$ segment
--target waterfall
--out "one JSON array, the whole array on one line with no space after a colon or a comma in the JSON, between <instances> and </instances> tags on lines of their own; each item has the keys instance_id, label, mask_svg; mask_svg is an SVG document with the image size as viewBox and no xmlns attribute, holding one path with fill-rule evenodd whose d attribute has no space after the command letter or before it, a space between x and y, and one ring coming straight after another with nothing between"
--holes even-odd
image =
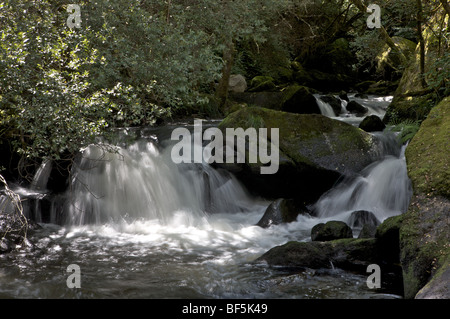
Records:
<instances>
[{"instance_id":1,"label":"waterfall","mask_svg":"<svg viewBox=\"0 0 450 319\"><path fill-rule=\"evenodd\" d=\"M358 177L345 179L337 186L322 196L315 205L314 209L320 218L331 218L347 221L351 213L358 210L364 210L372 212L381 222L388 217L401 214L407 210L412 193L412 187L408 177L404 153L406 146L402 146L399 156L388 154L382 159L369 165L362 171Z\"/></svg>"},{"instance_id":2,"label":"waterfall","mask_svg":"<svg viewBox=\"0 0 450 319\"><path fill-rule=\"evenodd\" d=\"M182 218L186 225L195 224L205 219L210 212L233 212L245 210L251 201L242 187L232 175L224 171L218 171L206 164L183 164L177 165L172 162L168 148L160 150L154 142L145 140L140 140L127 147L119 147L116 153L99 145L91 145L84 150L73 169L71 186L67 195L69 202L68 223L74 225L80 225L88 223L102 223L124 219L137 220L135 219L156 220L162 224L167 224L176 219Z\"/></svg>"},{"instance_id":3,"label":"waterfall","mask_svg":"<svg viewBox=\"0 0 450 319\"><path fill-rule=\"evenodd\" d=\"M52 161L48 160L44 160L36 172L31 183L30 188L37 191L42 191L46 190L47 184L51 173L52 167L53 166Z\"/></svg>"},{"instance_id":4,"label":"waterfall","mask_svg":"<svg viewBox=\"0 0 450 319\"><path fill-rule=\"evenodd\" d=\"M330 104L326 102L325 102L316 94L314 96L318 105L322 115L329 117L334 117L336 116L334 111Z\"/></svg>"}]
</instances>

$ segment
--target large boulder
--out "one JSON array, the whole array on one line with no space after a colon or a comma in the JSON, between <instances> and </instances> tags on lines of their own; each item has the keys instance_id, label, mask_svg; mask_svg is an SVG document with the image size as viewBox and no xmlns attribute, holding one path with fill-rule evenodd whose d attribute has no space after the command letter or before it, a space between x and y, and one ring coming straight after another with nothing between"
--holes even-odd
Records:
<instances>
[{"instance_id":1,"label":"large boulder","mask_svg":"<svg viewBox=\"0 0 450 319\"><path fill-rule=\"evenodd\" d=\"M247 107L231 114L222 121L219 127L226 136L226 128L241 128L245 130L251 127L268 128L268 139L271 140L271 129L278 129L279 135L279 168L275 174L261 174L260 170L264 165L260 163L249 163L248 151L246 155L246 163L240 166L240 171L235 169L237 165L227 164L216 164L226 169L233 168L236 175L247 187L251 191L268 198L291 198L310 202L314 201L324 192L331 188L341 176L354 176L379 156L374 147L377 143L375 137L349 124L320 115L310 114L295 114L254 107Z\"/></svg>"},{"instance_id":2,"label":"large boulder","mask_svg":"<svg viewBox=\"0 0 450 319\"><path fill-rule=\"evenodd\" d=\"M412 182L414 194L408 210L404 215L399 233L405 295L406 298L413 298L426 284L429 290L433 285L439 285L439 281L435 280L435 276L442 275L442 267L448 267L448 261L450 254L449 236L450 232L449 214L450 210L450 169L449 165L450 151L449 143L450 139L450 97L447 97L438 105L433 108L427 118L422 124L418 132L408 146L405 153L407 162L408 174ZM450 299L450 292L448 289L440 295Z\"/></svg>"},{"instance_id":3,"label":"large boulder","mask_svg":"<svg viewBox=\"0 0 450 319\"><path fill-rule=\"evenodd\" d=\"M338 239L349 238L353 238L352 230L345 222L339 221L330 221L326 223L320 223L314 226L311 231L311 241L328 241Z\"/></svg>"}]
</instances>

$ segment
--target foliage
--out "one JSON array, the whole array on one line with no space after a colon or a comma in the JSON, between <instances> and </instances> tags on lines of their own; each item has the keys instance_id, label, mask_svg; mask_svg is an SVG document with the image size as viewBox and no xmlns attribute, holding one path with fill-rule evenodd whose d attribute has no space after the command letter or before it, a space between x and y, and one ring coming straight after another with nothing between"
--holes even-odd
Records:
<instances>
[{"instance_id":1,"label":"foliage","mask_svg":"<svg viewBox=\"0 0 450 319\"><path fill-rule=\"evenodd\" d=\"M70 29L66 23L69 14L66 10L70 0L55 2L48 0L5 0L0 3L1 44L0 49L0 135L13 140L16 151L30 159L48 157L58 159L63 154L72 154L112 128L119 126L148 125L181 109L194 110L196 105L206 106L201 108L214 111L204 93L211 91L210 86L220 78L222 65L221 53L226 40L264 42L268 33L267 23L278 9L290 1L249 0L240 2L199 0L165 1L159 0L143 1L79 1L81 12L81 28Z\"/></svg>"},{"instance_id":2,"label":"foliage","mask_svg":"<svg viewBox=\"0 0 450 319\"><path fill-rule=\"evenodd\" d=\"M389 124L390 127L389 130L399 133L398 138L401 143L404 144L411 140L416 134L419 130L420 129L421 121L417 121L407 120L399 121L395 118L392 118Z\"/></svg>"},{"instance_id":3,"label":"foliage","mask_svg":"<svg viewBox=\"0 0 450 319\"><path fill-rule=\"evenodd\" d=\"M433 88L439 95L444 97L450 95L450 84L449 80L450 78L450 52L444 52L442 56L438 57L433 61L429 67L429 71L425 75L426 80L427 78L427 83L429 87Z\"/></svg>"}]
</instances>

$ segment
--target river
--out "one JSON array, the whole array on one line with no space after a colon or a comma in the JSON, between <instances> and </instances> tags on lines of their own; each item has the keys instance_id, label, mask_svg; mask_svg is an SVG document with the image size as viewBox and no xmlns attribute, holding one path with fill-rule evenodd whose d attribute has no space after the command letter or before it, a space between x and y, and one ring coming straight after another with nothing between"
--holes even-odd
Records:
<instances>
[{"instance_id":1,"label":"river","mask_svg":"<svg viewBox=\"0 0 450 319\"><path fill-rule=\"evenodd\" d=\"M352 211L362 209L371 210L381 220L404 212L411 194L403 152L400 146L393 152L386 152L384 159L366 168L358 178L345 181L323 196L314 207L319 211L318 217L300 216L292 223L272 226L265 229L255 225L271 202L250 196L234 176L224 171L216 170L207 165L176 165L170 159L167 143L173 127L123 130L115 144L118 153L107 152L104 147L88 146L73 167L71 184L68 191L44 205L45 198L49 198L44 186L50 169L44 163L30 188L13 188L24 198L30 199L24 206L27 214L39 222L41 228L28 239L35 245L0 256L0 298L322 298L401 298L395 292L371 290L366 285L367 276L337 269L301 270L278 268L254 263L255 259L271 248L291 240L309 241L311 228L318 223L332 219L346 221ZM373 96L361 100L373 114L383 115L391 98ZM67 266L77 264L80 270L81 288L69 288ZM361 119L344 112L336 118L356 125ZM338 213L329 214L330 205L338 209ZM205 177L209 182L209 187L205 186ZM191 123L183 123L187 128ZM218 125L213 121L209 125Z\"/></svg>"}]
</instances>

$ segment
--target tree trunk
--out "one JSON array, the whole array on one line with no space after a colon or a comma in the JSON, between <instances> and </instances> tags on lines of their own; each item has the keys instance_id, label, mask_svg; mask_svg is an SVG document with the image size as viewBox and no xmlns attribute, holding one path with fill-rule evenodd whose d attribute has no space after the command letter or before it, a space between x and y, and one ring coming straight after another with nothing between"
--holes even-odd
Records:
<instances>
[{"instance_id":1,"label":"tree trunk","mask_svg":"<svg viewBox=\"0 0 450 319\"><path fill-rule=\"evenodd\" d=\"M420 70L421 84L424 89L427 85L427 84L425 80L425 45L423 36L422 31L422 26L423 16L422 5L421 0L416 0L418 12L417 15L417 23L419 44L420 52Z\"/></svg>"},{"instance_id":2,"label":"tree trunk","mask_svg":"<svg viewBox=\"0 0 450 319\"><path fill-rule=\"evenodd\" d=\"M230 79L231 71L234 61L234 45L233 41L229 41L229 42L225 49L224 48L223 57L224 65L222 71L222 76L216 89L216 98L218 98L219 104L219 109L223 112L225 108L228 97L229 79Z\"/></svg>"}]
</instances>

